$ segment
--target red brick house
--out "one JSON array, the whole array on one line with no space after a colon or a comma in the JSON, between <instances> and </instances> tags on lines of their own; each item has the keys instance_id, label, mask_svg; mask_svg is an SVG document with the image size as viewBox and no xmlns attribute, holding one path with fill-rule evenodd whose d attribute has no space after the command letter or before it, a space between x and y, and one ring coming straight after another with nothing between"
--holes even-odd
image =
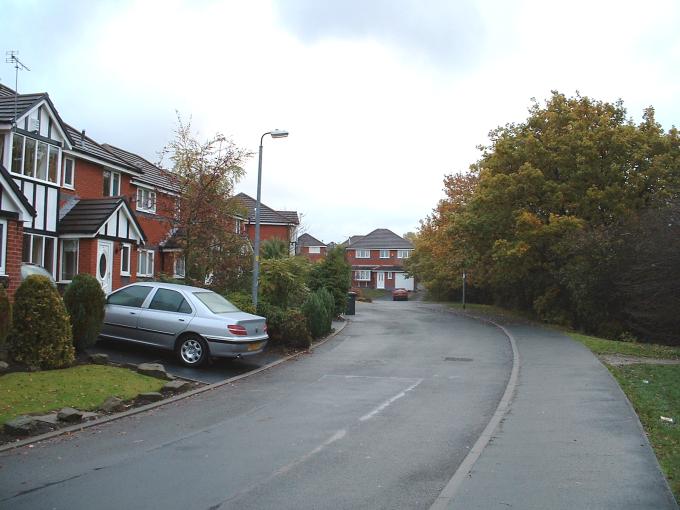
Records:
<instances>
[{"instance_id":1,"label":"red brick house","mask_svg":"<svg viewBox=\"0 0 680 510\"><path fill-rule=\"evenodd\" d=\"M413 279L407 277L402 262L410 256L414 248L411 242L387 229L377 229L364 236L351 236L346 243L346 259L352 267L352 286L379 289L405 288L411 291L415 290L415 284Z\"/></svg>"},{"instance_id":2,"label":"red brick house","mask_svg":"<svg viewBox=\"0 0 680 510\"><path fill-rule=\"evenodd\" d=\"M181 258L174 253L162 253L162 241L169 236L169 219L178 193L168 173L155 167L140 157L112 146L104 146L64 122L46 93L17 95L10 89L0 84L0 250L0 277L12 295L20 281L20 262L34 263L48 270L59 284L67 284L76 273L87 273L96 275L106 293L139 278L152 278L160 272L182 271Z\"/></svg>"},{"instance_id":3,"label":"red brick house","mask_svg":"<svg viewBox=\"0 0 680 510\"><path fill-rule=\"evenodd\" d=\"M260 240L263 241L276 238L280 239L288 243L291 249L291 253L294 253L294 244L296 231L299 225L299 219L296 211L277 211L261 203L260 222ZM239 193L234 197L239 201L247 211L247 218L241 228L244 228L249 239L254 245L255 231L255 215L257 200L244 193ZM240 223L237 219L237 225Z\"/></svg>"},{"instance_id":4,"label":"red brick house","mask_svg":"<svg viewBox=\"0 0 680 510\"><path fill-rule=\"evenodd\" d=\"M303 256L310 260L312 262L316 262L325 258L327 253L328 247L327 245L307 233L298 236L296 247L296 254Z\"/></svg>"}]
</instances>

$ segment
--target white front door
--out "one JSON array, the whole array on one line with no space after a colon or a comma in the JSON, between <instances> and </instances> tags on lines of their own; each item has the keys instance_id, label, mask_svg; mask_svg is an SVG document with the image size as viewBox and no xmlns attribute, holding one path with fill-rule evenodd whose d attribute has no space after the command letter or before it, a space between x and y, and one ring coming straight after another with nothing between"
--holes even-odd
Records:
<instances>
[{"instance_id":1,"label":"white front door","mask_svg":"<svg viewBox=\"0 0 680 510\"><path fill-rule=\"evenodd\" d=\"M383 272L377 272L377 283L376 288L379 289L385 289L385 273Z\"/></svg>"},{"instance_id":2,"label":"white front door","mask_svg":"<svg viewBox=\"0 0 680 510\"><path fill-rule=\"evenodd\" d=\"M112 291L112 279L113 257L113 241L98 240L98 248L96 272L97 278L104 292L108 294Z\"/></svg>"}]
</instances>

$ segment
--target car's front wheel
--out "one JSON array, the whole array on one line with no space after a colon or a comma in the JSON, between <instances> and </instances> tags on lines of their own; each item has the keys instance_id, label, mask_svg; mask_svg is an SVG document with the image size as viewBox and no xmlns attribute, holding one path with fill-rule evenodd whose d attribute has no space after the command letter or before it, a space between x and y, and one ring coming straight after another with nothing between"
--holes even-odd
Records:
<instances>
[{"instance_id":1,"label":"car's front wheel","mask_svg":"<svg viewBox=\"0 0 680 510\"><path fill-rule=\"evenodd\" d=\"M203 365L207 360L209 356L209 352L207 344L204 339L197 335L186 335L180 339L177 345L176 352L180 362L186 366L194 367Z\"/></svg>"}]
</instances>

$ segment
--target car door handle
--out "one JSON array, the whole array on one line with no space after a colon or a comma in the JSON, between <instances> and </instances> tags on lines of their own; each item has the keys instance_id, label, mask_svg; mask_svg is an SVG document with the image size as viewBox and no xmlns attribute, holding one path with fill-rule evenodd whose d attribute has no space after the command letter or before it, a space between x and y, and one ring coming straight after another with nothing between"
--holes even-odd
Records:
<instances>
[{"instance_id":1,"label":"car door handle","mask_svg":"<svg viewBox=\"0 0 680 510\"><path fill-rule=\"evenodd\" d=\"M185 319L180 318L179 320L178 318L178 321L183 322L185 322Z\"/></svg>"},{"instance_id":2,"label":"car door handle","mask_svg":"<svg viewBox=\"0 0 680 510\"><path fill-rule=\"evenodd\" d=\"M128 313L131 315L135 315L136 313L137 312L132 312L132 311Z\"/></svg>"}]
</instances>

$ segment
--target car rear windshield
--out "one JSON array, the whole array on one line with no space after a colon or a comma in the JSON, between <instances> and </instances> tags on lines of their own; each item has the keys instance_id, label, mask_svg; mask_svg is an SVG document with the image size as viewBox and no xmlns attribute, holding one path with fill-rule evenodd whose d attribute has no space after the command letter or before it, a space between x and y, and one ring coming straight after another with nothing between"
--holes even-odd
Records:
<instances>
[{"instance_id":1,"label":"car rear windshield","mask_svg":"<svg viewBox=\"0 0 680 510\"><path fill-rule=\"evenodd\" d=\"M195 292L194 294L208 309L214 313L222 313L237 312L241 311L237 307L220 295L213 292Z\"/></svg>"}]
</instances>

